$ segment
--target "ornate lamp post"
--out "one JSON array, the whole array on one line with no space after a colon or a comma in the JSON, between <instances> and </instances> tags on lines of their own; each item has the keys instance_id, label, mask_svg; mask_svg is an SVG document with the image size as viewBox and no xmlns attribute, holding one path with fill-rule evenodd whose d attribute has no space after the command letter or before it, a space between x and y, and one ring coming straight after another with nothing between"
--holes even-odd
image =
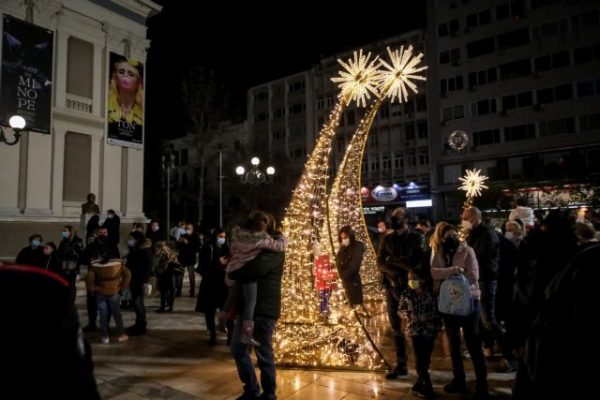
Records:
<instances>
[{"instance_id":1,"label":"ornate lamp post","mask_svg":"<svg viewBox=\"0 0 600 400\"><path fill-rule=\"evenodd\" d=\"M21 131L25 128L26 122L23 117L18 115L13 115L9 120L9 124L14 132L14 136L12 141L7 140L6 136L2 127L0 125L0 143L5 143L8 145L15 145L19 142L21 135Z\"/></svg>"},{"instance_id":2,"label":"ornate lamp post","mask_svg":"<svg viewBox=\"0 0 600 400\"><path fill-rule=\"evenodd\" d=\"M268 166L265 171L264 171L259 168L260 160L258 157L253 157L251 160L252 167L247 171L242 165L238 166L235 171L238 176L243 184L251 184L253 188L253 207L256 209L257 204L256 199L256 187L261 184L265 183L269 181L269 177L275 174L275 168L271 166Z\"/></svg>"}]
</instances>

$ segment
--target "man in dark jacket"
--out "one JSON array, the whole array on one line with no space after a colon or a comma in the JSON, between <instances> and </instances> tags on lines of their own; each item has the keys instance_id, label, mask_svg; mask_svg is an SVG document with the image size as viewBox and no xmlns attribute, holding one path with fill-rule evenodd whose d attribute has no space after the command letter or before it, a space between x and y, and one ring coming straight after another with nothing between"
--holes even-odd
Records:
<instances>
[{"instance_id":1,"label":"man in dark jacket","mask_svg":"<svg viewBox=\"0 0 600 400\"><path fill-rule=\"evenodd\" d=\"M267 399L276 399L276 377L274 356L272 342L273 333L276 321L280 317L281 299L281 281L285 256L283 251L278 253L265 250L243 267L231 273L230 278L238 282L246 282L257 281L257 298L254 316L255 325L254 330L254 337L261 345L255 348L259 367L261 371L262 396L250 355L248 345L241 343L240 339L242 335L242 318L238 317L234 329L231 348L231 352L235 359L236 365L240 379L244 384L244 394L239 398L246 399L262 398Z\"/></svg>"},{"instance_id":2,"label":"man in dark jacket","mask_svg":"<svg viewBox=\"0 0 600 400\"><path fill-rule=\"evenodd\" d=\"M481 321L485 330L490 333L497 342L500 347L505 359L510 360L514 359L512 352L509 348L503 331L496 317L496 300L498 284L499 256L500 247L499 243L499 239L494 229L482 223L482 215L480 210L475 207L464 209L462 216L462 226L464 230L468 232L467 241L468 245L473 248L476 256L479 267L479 284L481 292Z\"/></svg>"},{"instance_id":3,"label":"man in dark jacket","mask_svg":"<svg viewBox=\"0 0 600 400\"><path fill-rule=\"evenodd\" d=\"M79 265L87 265L89 269L92 259L99 258L107 259L120 258L120 254L118 248L115 244L108 241L108 230L104 227L99 227L97 230L97 235L93 242L86 247L79 261ZM97 307L96 296L88 293L87 296L86 304L88 315L88 323L83 330L85 332L97 331L97 327L96 323L97 317Z\"/></svg>"},{"instance_id":4,"label":"man in dark jacket","mask_svg":"<svg viewBox=\"0 0 600 400\"><path fill-rule=\"evenodd\" d=\"M386 375L386 379L393 379L408 374L407 365L407 356L405 338L401 328L401 322L398 312L398 302L397 295L403 290L407 288L408 278L408 271L419 267L424 257L425 245L423 236L419 233L411 231L408 226L408 220L405 208L399 207L392 212L391 223L392 232L385 235L381 241L378 251L378 266L382 276L382 282L386 298L388 317L394 334L396 349L397 365Z\"/></svg>"}]
</instances>

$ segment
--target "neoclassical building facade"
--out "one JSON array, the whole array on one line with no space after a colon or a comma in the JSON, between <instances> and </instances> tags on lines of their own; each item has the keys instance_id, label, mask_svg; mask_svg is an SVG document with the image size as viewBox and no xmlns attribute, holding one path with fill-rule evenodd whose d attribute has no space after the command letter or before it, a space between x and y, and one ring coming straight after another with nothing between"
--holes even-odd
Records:
<instances>
[{"instance_id":1,"label":"neoclassical building facade","mask_svg":"<svg viewBox=\"0 0 600 400\"><path fill-rule=\"evenodd\" d=\"M148 0L92 0L88 1L68 0L27 1L8 0L0 2L0 10L5 18L24 20L53 33L50 124L48 133L25 131L19 143L11 146L0 142L0 246L0 259L13 259L18 250L26 245L30 233L41 233L46 241L60 241L60 227L67 224L80 227L81 206L88 192L95 193L101 212L112 209L120 216L124 226L131 222L145 220L143 209L143 169L144 150L108 144L106 137L106 114L110 65L108 56L112 52L145 63L148 43L146 36L146 18L160 11L160 6ZM1 121L7 139L13 134L5 121Z\"/></svg>"}]
</instances>

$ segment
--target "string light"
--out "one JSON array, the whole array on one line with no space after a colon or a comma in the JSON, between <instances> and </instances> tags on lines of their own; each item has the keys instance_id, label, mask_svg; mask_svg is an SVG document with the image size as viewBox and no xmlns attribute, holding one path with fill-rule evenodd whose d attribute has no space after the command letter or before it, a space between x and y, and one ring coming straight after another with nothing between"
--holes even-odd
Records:
<instances>
[{"instance_id":1,"label":"string light","mask_svg":"<svg viewBox=\"0 0 600 400\"><path fill-rule=\"evenodd\" d=\"M401 103L400 91L406 101L406 86L416 92L416 87L407 79L416 79L413 74L424 69L415 68L423 55L412 59L412 46L405 52L402 47L399 54L388 49L392 66L388 65L388 73L393 68L396 78L391 79L379 69L380 61L361 50L346 62L337 60L344 69L332 81L338 83L341 91L337 103L320 133L315 146L305 165L305 169L286 212L283 225L288 240L282 285L282 312L274 337L276 361L281 366L312 368L334 368L368 370L382 370L389 367L374 344L360 315L348 305L339 277L332 277L328 311L321 313L319 295L316 287L313 266L317 248L333 261L337 248L337 230L344 225L353 225L359 240L370 243L360 196L360 172L369 132L378 110L386 97L393 93ZM373 94L375 99L356 131L344 157L329 195L327 193L329 157L335 132L344 108L352 101L363 107ZM377 268L375 251L369 243L361 269L367 312L372 315L383 312L382 292L377 288ZM365 322L380 335L380 330L374 317Z\"/></svg>"}]
</instances>

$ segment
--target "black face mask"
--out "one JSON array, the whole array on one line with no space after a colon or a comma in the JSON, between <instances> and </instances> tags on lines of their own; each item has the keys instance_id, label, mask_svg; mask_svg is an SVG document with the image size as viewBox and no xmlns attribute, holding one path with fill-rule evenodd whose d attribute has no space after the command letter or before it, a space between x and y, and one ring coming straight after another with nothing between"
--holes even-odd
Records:
<instances>
[{"instance_id":1,"label":"black face mask","mask_svg":"<svg viewBox=\"0 0 600 400\"><path fill-rule=\"evenodd\" d=\"M402 230L404 229L406 225L405 221L396 217L392 217L391 220L391 228L395 230Z\"/></svg>"},{"instance_id":2,"label":"black face mask","mask_svg":"<svg viewBox=\"0 0 600 400\"><path fill-rule=\"evenodd\" d=\"M443 244L443 248L444 252L455 252L458 247L460 243L458 238L454 237L449 237L444 240Z\"/></svg>"}]
</instances>

